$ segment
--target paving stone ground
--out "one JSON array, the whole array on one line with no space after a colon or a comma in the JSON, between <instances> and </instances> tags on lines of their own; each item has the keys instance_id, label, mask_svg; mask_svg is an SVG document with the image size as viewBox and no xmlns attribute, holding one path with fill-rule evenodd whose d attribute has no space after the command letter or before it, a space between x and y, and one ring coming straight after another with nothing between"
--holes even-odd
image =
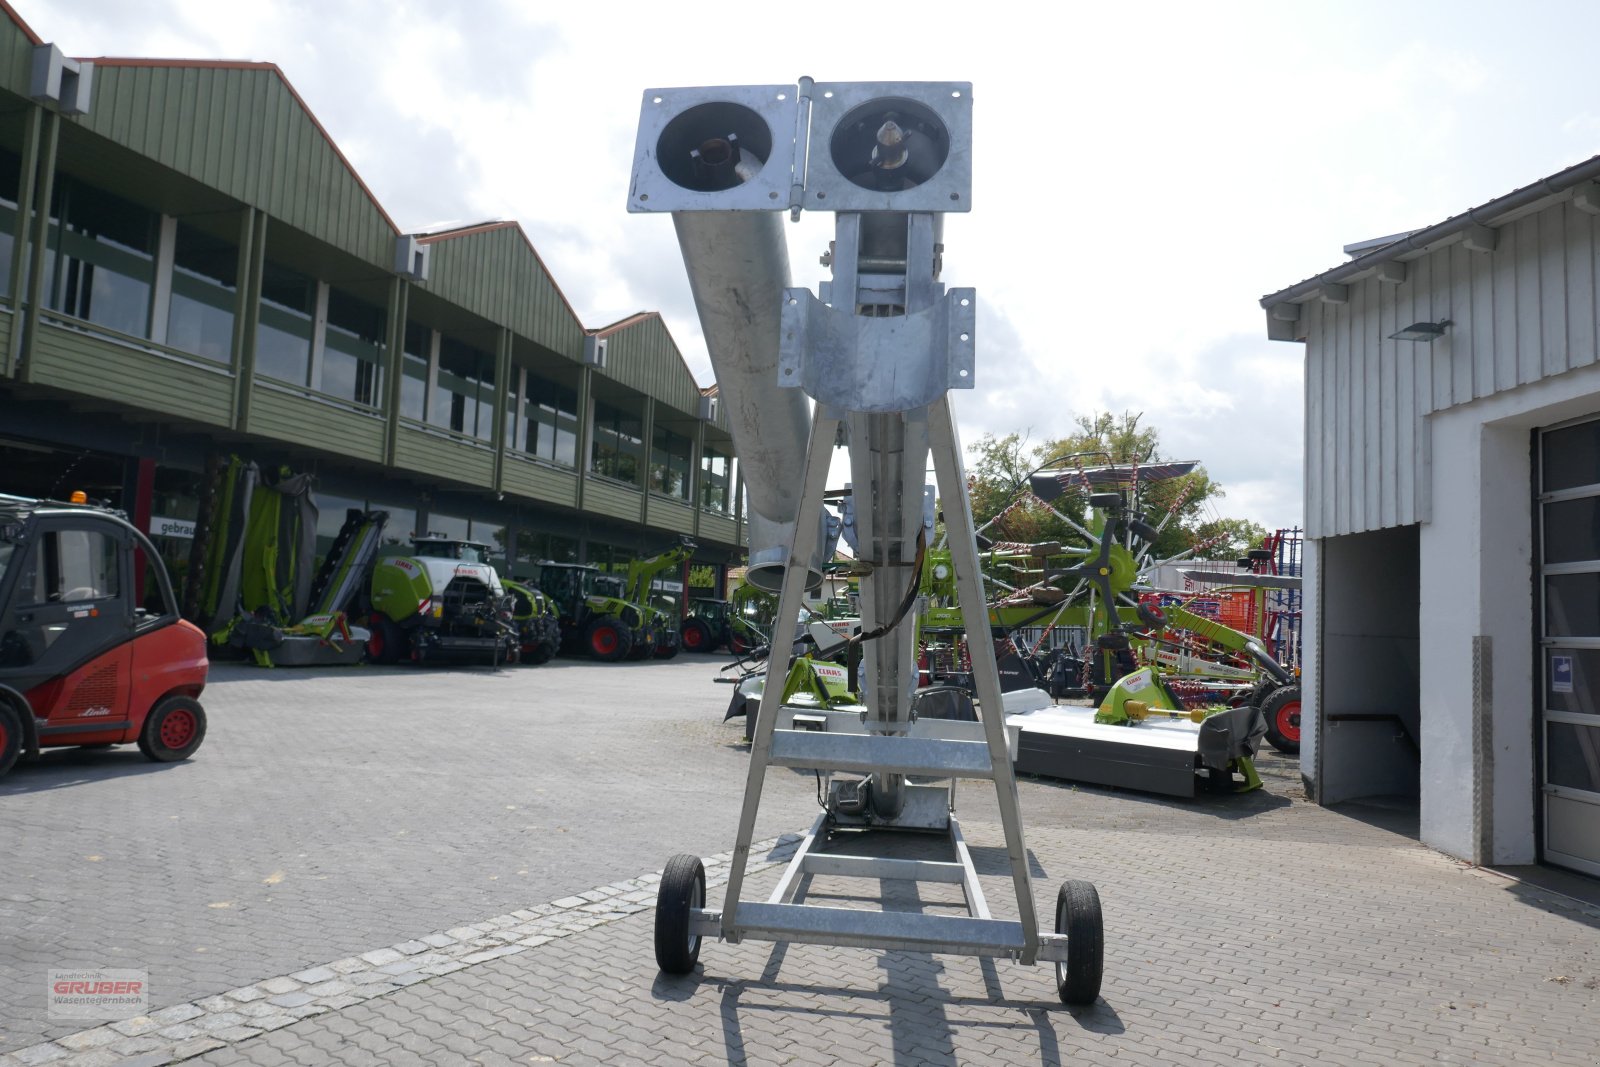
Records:
<instances>
[{"instance_id":1,"label":"paving stone ground","mask_svg":"<svg viewBox=\"0 0 1600 1067\"><path fill-rule=\"evenodd\" d=\"M3 1052L27 1055L45 1038L80 1042L57 1063L172 1062L171 1041L148 1050L44 1020L34 968L90 961L130 967L150 958L158 1010L194 1005L195 1042L180 1052L210 1064L850 1063L1593 1063L1600 1043L1600 911L1555 893L1464 866L1414 843L1403 807L1339 813L1305 803L1290 760L1263 758L1266 792L1179 802L1033 780L1021 783L1038 908L1048 914L1059 881L1076 876L1096 882L1106 910L1107 964L1102 998L1092 1009L1063 1009L1046 967L907 953L707 942L694 975L658 976L651 947L650 877L673 850L712 856L729 848L744 766L736 726L718 723L726 689L709 685L712 662L683 660L610 672L592 664L509 680L520 691L608 689L608 710L549 708L561 736L542 757L538 731L522 732L494 695L507 681L488 672L461 676L231 676L212 690L218 778L194 783L203 796L243 778L193 814L212 836L174 835L147 845L151 867L123 862L117 888L136 906L169 891L174 923L204 932L222 959L213 969L180 949L188 942L132 924L113 963L95 940L115 927L80 889L92 814L127 827L128 787L171 774L110 774L78 755L27 791L16 788L37 766L0 785L6 833L18 833L31 875L0 865ZM299 896L254 888L262 861L291 843L280 833L227 829L264 792L269 803L238 821L270 828L272 805L313 841L328 878ZM978 782L960 793L962 822L997 913L1014 912L994 804ZM436 737L432 761L373 722L407 710L365 706L373 681L418 711L448 692L458 714ZM804 830L814 809L811 779L775 771L759 836ZM412 810L421 796L441 807L436 823L417 814L410 842L373 833L396 818L363 814L354 796L387 781L386 811ZM334 1008L320 965L361 959L359 972L392 969ZM545 794L521 794L532 811L515 824L491 811L490 798L536 765ZM539 879L481 885L510 852L538 857ZM303 731L274 770L249 770L273 758L261 717ZM249 864L250 879L215 881L205 857L212 849ZM960 899L942 886L890 901L936 912ZM249 908L208 909L219 884L256 893ZM813 900L854 888L879 893L878 883L817 879ZM53 833L78 859L51 864L38 838ZM753 876L746 896L757 896L778 877L775 865ZM207 999L244 986L261 996L234 1005ZM425 974L402 960L456 951ZM13 970L20 927L35 961ZM459 933L459 950L408 939ZM132 845L110 837L93 847L127 857ZM267 952L247 947L273 929L279 936ZM477 820L451 803L460 792L476 807ZM41 909L13 900L20 883ZM86 917L76 945L69 914Z\"/></svg>"}]
</instances>

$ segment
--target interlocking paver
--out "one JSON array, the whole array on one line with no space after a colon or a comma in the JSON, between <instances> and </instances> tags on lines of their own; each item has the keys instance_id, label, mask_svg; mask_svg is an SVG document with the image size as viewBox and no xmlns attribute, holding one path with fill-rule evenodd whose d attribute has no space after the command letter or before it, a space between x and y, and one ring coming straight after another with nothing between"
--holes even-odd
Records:
<instances>
[{"instance_id":1,"label":"interlocking paver","mask_svg":"<svg viewBox=\"0 0 1600 1067\"><path fill-rule=\"evenodd\" d=\"M151 1040L237 1043L187 1046L204 1064L520 1062L601 1063L785 1062L814 1067L837 1063L1359 1063L1588 1063L1600 1031L1600 912L1516 883L1482 876L1392 833L1304 803L1292 763L1267 756L1268 793L1181 803L1035 781L1021 784L1039 905L1053 904L1053 886L1068 875L1096 881L1107 909L1107 976L1101 1004L1069 1011L1056 1003L1048 970L992 961L793 946L707 944L694 976L657 976L650 943L653 912L622 908L654 900L644 874L675 849L719 853L732 845L731 789L711 800L690 764L663 768L649 790L649 862L613 869L588 884L552 882L547 897L465 894L426 924L391 915L365 943L340 934L336 910L299 897L305 921L326 924L314 954L288 935L281 969L261 967L262 951L225 966L180 961L215 984L192 994L202 1002L230 988L231 1014L153 1003ZM962 789L963 819L992 907L1015 914L992 803L975 784ZM411 842L411 879L459 886L458 855L493 856L488 833L464 843L435 833ZM632 721L679 730L726 781L743 775L736 730L681 715ZM809 784L774 773L767 794L776 832L805 826ZM499 834L581 868L589 851L611 843L608 825L548 847L532 829ZM0 912L59 891L44 879L12 888L0 874ZM617 744L609 763L624 767L641 742L601 728L589 740ZM886 898L938 911L943 886ZM35 931L15 958L57 966ZM768 868L750 878L748 896L760 896L778 875ZM240 931L267 942L284 933L246 924ZM607 762L590 758L572 779L602 773ZM288 1011L273 1002L302 995L321 999ZM355 909L352 926L372 930L373 913ZM818 878L814 893L836 892L843 884ZM638 841L620 845L618 855L645 855ZM144 1038L126 1027L112 1027L118 1041ZM449 963L412 971L433 952ZM667 678L680 664L644 666ZM464 907L499 898L503 907Z\"/></svg>"}]
</instances>

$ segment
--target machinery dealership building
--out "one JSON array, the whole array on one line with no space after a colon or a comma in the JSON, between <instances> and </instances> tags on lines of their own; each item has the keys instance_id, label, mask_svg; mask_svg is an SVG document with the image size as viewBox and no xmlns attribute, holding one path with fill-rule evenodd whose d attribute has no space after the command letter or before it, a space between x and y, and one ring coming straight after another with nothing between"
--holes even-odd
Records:
<instances>
[{"instance_id":1,"label":"machinery dealership building","mask_svg":"<svg viewBox=\"0 0 1600 1067\"><path fill-rule=\"evenodd\" d=\"M1422 841L1473 863L1544 862L1600 875L1600 307L1600 156L1425 229L1351 247L1352 260L1262 299L1271 338L1305 343L1306 462L1305 713L1301 768L1311 797L1322 803L1393 794L1419 794Z\"/></svg>"},{"instance_id":2,"label":"machinery dealership building","mask_svg":"<svg viewBox=\"0 0 1600 1067\"><path fill-rule=\"evenodd\" d=\"M183 581L209 470L232 456L315 475L325 546L351 506L389 511L389 542L400 548L413 530L471 537L494 547L503 572L527 574L538 559L615 564L694 537L700 592L718 592L744 541L731 437L714 392L698 387L658 314L643 313L600 329L585 329L519 225L510 221L406 233L391 220L275 65L265 63L120 59L74 61L40 38L0 0L0 492L63 497L77 489L121 507L154 537L175 577Z\"/></svg>"}]
</instances>

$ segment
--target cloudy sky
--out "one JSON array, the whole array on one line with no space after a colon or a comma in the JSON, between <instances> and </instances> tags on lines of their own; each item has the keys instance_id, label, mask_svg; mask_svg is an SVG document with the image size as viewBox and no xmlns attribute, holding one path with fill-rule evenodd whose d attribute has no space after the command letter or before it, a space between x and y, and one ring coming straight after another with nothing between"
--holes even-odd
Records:
<instances>
[{"instance_id":1,"label":"cloudy sky","mask_svg":"<svg viewBox=\"0 0 1600 1067\"><path fill-rule=\"evenodd\" d=\"M1172 458L1200 458L1228 493L1218 510L1278 528L1301 521L1301 346L1267 342L1258 297L1341 262L1343 244L1427 225L1600 152L1600 98L1592 81L1600 4L1439 2L1039 4L885 3L834 8L703 1L692 5L421 0L12 0L25 20L70 55L254 59L278 64L400 226L490 217L519 219L588 327L643 310L661 310L702 385L711 373L668 218L624 213L640 95L646 87L832 80L960 80L974 82L974 211L947 224L945 283L979 290L978 389L957 398L964 439L1016 430L1038 442L1067 432L1075 413L1142 411ZM788 227L796 284L816 285L832 219L822 215Z\"/></svg>"}]
</instances>

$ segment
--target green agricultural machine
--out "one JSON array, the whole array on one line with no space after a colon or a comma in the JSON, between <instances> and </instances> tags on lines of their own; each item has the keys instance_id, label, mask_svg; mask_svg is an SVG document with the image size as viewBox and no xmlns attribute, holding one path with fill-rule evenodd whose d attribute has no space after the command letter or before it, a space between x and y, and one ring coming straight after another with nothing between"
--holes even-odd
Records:
<instances>
[{"instance_id":1,"label":"green agricultural machine","mask_svg":"<svg viewBox=\"0 0 1600 1067\"><path fill-rule=\"evenodd\" d=\"M650 654L661 659L674 658L683 646L679 603L674 597L653 591L653 586L657 579L675 568L681 573L684 563L691 558L697 546L692 539L683 536L678 543L658 555L629 563L626 584L626 599L643 607L650 627L654 634L654 642L651 649L636 656L641 659Z\"/></svg>"},{"instance_id":2,"label":"green agricultural machine","mask_svg":"<svg viewBox=\"0 0 1600 1067\"><path fill-rule=\"evenodd\" d=\"M657 644L648 610L626 598L626 581L620 576L605 573L591 565L547 562L541 563L539 588L558 605L562 649L571 653L586 654L606 663L652 655Z\"/></svg>"},{"instance_id":3,"label":"green agricultural machine","mask_svg":"<svg viewBox=\"0 0 1600 1067\"><path fill-rule=\"evenodd\" d=\"M697 598L691 602L688 616L682 626L682 644L686 651L712 653L724 648L738 656L767 643L777 598L742 581L735 589L731 599Z\"/></svg>"},{"instance_id":4,"label":"green agricultural machine","mask_svg":"<svg viewBox=\"0 0 1600 1067\"><path fill-rule=\"evenodd\" d=\"M513 615L516 598L508 593L488 560L491 551L488 545L436 535L413 537L413 556L381 558L373 568L367 656L376 663L392 663L406 658L418 663L445 660L499 664L519 662L524 641Z\"/></svg>"},{"instance_id":5,"label":"green agricultural machine","mask_svg":"<svg viewBox=\"0 0 1600 1067\"><path fill-rule=\"evenodd\" d=\"M560 611L555 601L534 586L505 579L503 583L507 592L513 599L512 620L516 627L521 644L521 660L526 663L541 664L551 659L559 649L561 642Z\"/></svg>"}]
</instances>

